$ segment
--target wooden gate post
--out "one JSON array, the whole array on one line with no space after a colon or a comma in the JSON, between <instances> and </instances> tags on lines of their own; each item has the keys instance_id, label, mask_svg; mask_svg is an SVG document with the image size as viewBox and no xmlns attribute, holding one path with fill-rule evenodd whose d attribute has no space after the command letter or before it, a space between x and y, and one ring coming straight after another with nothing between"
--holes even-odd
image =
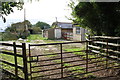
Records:
<instances>
[{"instance_id":1,"label":"wooden gate post","mask_svg":"<svg viewBox=\"0 0 120 80\"><path fill-rule=\"evenodd\" d=\"M24 76L25 80L28 80L28 73L27 62L26 49L26 44L24 43L22 43L22 48L23 60L23 65L24 69L23 67Z\"/></svg>"},{"instance_id":2,"label":"wooden gate post","mask_svg":"<svg viewBox=\"0 0 120 80\"><path fill-rule=\"evenodd\" d=\"M60 44L60 48L61 58L61 78L63 78L63 60L62 49L62 44Z\"/></svg>"},{"instance_id":3,"label":"wooden gate post","mask_svg":"<svg viewBox=\"0 0 120 80\"><path fill-rule=\"evenodd\" d=\"M15 67L15 76L16 80L18 80L18 70L17 61L17 57L16 53L17 55L16 50L16 43L14 41L13 44L14 55Z\"/></svg>"}]
</instances>

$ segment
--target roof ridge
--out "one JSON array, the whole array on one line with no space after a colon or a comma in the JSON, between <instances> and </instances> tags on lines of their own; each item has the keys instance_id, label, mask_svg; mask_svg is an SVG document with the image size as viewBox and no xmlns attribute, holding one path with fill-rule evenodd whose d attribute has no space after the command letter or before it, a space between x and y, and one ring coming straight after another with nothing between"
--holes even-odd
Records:
<instances>
[{"instance_id":1,"label":"roof ridge","mask_svg":"<svg viewBox=\"0 0 120 80\"><path fill-rule=\"evenodd\" d=\"M56 22L59 23L65 23L72 24L72 22Z\"/></svg>"}]
</instances>

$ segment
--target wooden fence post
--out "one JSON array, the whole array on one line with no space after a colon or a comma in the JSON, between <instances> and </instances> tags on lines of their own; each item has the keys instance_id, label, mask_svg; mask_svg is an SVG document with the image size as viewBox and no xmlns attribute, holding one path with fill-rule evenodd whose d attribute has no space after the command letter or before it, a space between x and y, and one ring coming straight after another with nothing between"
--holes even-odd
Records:
<instances>
[{"instance_id":1,"label":"wooden fence post","mask_svg":"<svg viewBox=\"0 0 120 80\"><path fill-rule=\"evenodd\" d=\"M16 43L14 41L13 43L14 55L15 67L15 76L16 80L18 80L18 70L17 61L17 57L16 53L17 55L16 48Z\"/></svg>"},{"instance_id":2,"label":"wooden fence post","mask_svg":"<svg viewBox=\"0 0 120 80\"><path fill-rule=\"evenodd\" d=\"M62 44L60 44L60 48L61 54L61 78L63 78L63 60L62 49Z\"/></svg>"},{"instance_id":3,"label":"wooden fence post","mask_svg":"<svg viewBox=\"0 0 120 80\"><path fill-rule=\"evenodd\" d=\"M106 68L108 68L108 58L107 60L108 54L108 39L105 41L107 42L106 49Z\"/></svg>"},{"instance_id":4,"label":"wooden fence post","mask_svg":"<svg viewBox=\"0 0 120 80\"><path fill-rule=\"evenodd\" d=\"M86 41L86 73L88 73L88 41Z\"/></svg>"},{"instance_id":5,"label":"wooden fence post","mask_svg":"<svg viewBox=\"0 0 120 80\"><path fill-rule=\"evenodd\" d=\"M120 45L120 40L117 40L117 45ZM120 51L120 46L118 46L117 49L117 51ZM120 58L120 54L118 54L117 57ZM119 65L120 67L120 64Z\"/></svg>"},{"instance_id":6,"label":"wooden fence post","mask_svg":"<svg viewBox=\"0 0 120 80\"><path fill-rule=\"evenodd\" d=\"M26 44L24 43L22 43L22 48L23 60L23 64L24 68L23 73L24 71L24 76L25 80L28 80L28 73L27 62L26 49Z\"/></svg>"}]
</instances>

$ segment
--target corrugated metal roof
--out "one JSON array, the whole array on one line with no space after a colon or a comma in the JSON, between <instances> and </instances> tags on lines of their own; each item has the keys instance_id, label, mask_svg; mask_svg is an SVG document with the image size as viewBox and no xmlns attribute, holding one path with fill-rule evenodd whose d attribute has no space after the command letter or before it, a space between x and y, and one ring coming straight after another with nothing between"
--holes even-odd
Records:
<instances>
[{"instance_id":1,"label":"corrugated metal roof","mask_svg":"<svg viewBox=\"0 0 120 80\"><path fill-rule=\"evenodd\" d=\"M65 28L71 28L69 29L73 28L72 25L72 23L62 22L57 22L58 27Z\"/></svg>"}]
</instances>

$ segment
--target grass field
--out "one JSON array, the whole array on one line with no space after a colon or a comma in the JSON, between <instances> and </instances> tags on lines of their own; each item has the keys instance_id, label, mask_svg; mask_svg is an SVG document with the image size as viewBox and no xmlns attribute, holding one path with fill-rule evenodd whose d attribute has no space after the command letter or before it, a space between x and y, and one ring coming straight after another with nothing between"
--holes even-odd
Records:
<instances>
[{"instance_id":1,"label":"grass field","mask_svg":"<svg viewBox=\"0 0 120 80\"><path fill-rule=\"evenodd\" d=\"M40 41L44 41L46 43L58 43L63 42L65 41L55 40L48 39L44 37L43 38L41 34L33 34L27 37L27 41L25 42L29 42L40 43Z\"/></svg>"},{"instance_id":2,"label":"grass field","mask_svg":"<svg viewBox=\"0 0 120 80\"><path fill-rule=\"evenodd\" d=\"M41 36L43 35L39 34L32 34L26 38L29 40L46 40L48 39Z\"/></svg>"}]
</instances>

